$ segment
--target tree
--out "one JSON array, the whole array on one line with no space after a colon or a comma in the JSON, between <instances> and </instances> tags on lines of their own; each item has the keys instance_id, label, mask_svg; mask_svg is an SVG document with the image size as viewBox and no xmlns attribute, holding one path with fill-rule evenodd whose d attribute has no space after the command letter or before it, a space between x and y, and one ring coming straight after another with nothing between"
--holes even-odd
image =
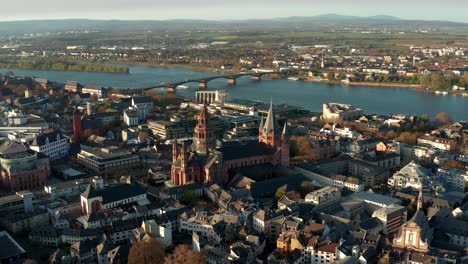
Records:
<instances>
[{"instance_id":1,"label":"tree","mask_svg":"<svg viewBox=\"0 0 468 264\"><path fill-rule=\"evenodd\" d=\"M147 238L133 245L130 249L128 259L128 264L162 264L165 255L165 251L164 246L157 241L152 238Z\"/></svg>"},{"instance_id":2,"label":"tree","mask_svg":"<svg viewBox=\"0 0 468 264\"><path fill-rule=\"evenodd\" d=\"M275 196L274 199L275 197L275 202L279 201L279 199L285 195L286 191L286 185L285 185L281 187L276 190Z\"/></svg>"},{"instance_id":3,"label":"tree","mask_svg":"<svg viewBox=\"0 0 468 264\"><path fill-rule=\"evenodd\" d=\"M330 82L331 81L335 80L335 74L332 72L328 73L327 74L327 78Z\"/></svg>"},{"instance_id":4,"label":"tree","mask_svg":"<svg viewBox=\"0 0 468 264\"><path fill-rule=\"evenodd\" d=\"M431 78L432 79L431 82L431 88L436 89L441 89L443 86L443 81L441 76L439 75L441 74L433 74Z\"/></svg>"},{"instance_id":5,"label":"tree","mask_svg":"<svg viewBox=\"0 0 468 264\"><path fill-rule=\"evenodd\" d=\"M436 115L435 119L437 123L437 125L448 125L452 123L452 119L448 113L444 112L441 112Z\"/></svg>"},{"instance_id":6,"label":"tree","mask_svg":"<svg viewBox=\"0 0 468 264\"><path fill-rule=\"evenodd\" d=\"M443 167L448 169L452 168L459 169L463 169L464 167L462 163L460 161L451 159L451 160L446 161L443 165Z\"/></svg>"},{"instance_id":7,"label":"tree","mask_svg":"<svg viewBox=\"0 0 468 264\"><path fill-rule=\"evenodd\" d=\"M181 203L186 204L190 204L196 202L198 200L198 196L192 191L186 190L180 200Z\"/></svg>"},{"instance_id":8,"label":"tree","mask_svg":"<svg viewBox=\"0 0 468 264\"><path fill-rule=\"evenodd\" d=\"M182 244L176 247L171 255L164 258L164 264L204 264L205 260L204 256L200 253L193 251L188 245Z\"/></svg>"},{"instance_id":9,"label":"tree","mask_svg":"<svg viewBox=\"0 0 468 264\"><path fill-rule=\"evenodd\" d=\"M462 82L464 86L468 86L468 73L464 73L463 77L461 78L461 82Z\"/></svg>"},{"instance_id":10,"label":"tree","mask_svg":"<svg viewBox=\"0 0 468 264\"><path fill-rule=\"evenodd\" d=\"M406 142L406 143L414 145L417 144L417 135L413 133L409 132L402 132L398 138L396 139L397 141Z\"/></svg>"},{"instance_id":11,"label":"tree","mask_svg":"<svg viewBox=\"0 0 468 264\"><path fill-rule=\"evenodd\" d=\"M306 195L314 190L314 185L313 187L312 182L308 181L303 181L300 186L300 193L302 196L306 196Z\"/></svg>"}]
</instances>

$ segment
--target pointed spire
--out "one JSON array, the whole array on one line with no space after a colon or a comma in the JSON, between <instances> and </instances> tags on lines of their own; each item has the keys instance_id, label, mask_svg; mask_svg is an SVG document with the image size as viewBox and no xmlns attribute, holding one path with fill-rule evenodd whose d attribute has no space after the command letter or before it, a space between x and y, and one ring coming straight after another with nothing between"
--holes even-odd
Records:
<instances>
[{"instance_id":1,"label":"pointed spire","mask_svg":"<svg viewBox=\"0 0 468 264\"><path fill-rule=\"evenodd\" d=\"M271 100L270 107L268 112L265 124L263 130L264 133L269 134L274 134L280 131L277 131L279 127L273 108L272 98Z\"/></svg>"},{"instance_id":2,"label":"pointed spire","mask_svg":"<svg viewBox=\"0 0 468 264\"><path fill-rule=\"evenodd\" d=\"M421 189L420 188L417 202L417 210L422 210L423 208L423 197L422 186Z\"/></svg>"},{"instance_id":3,"label":"pointed spire","mask_svg":"<svg viewBox=\"0 0 468 264\"><path fill-rule=\"evenodd\" d=\"M283 137L287 135L287 120L285 120L284 127L283 128L282 135Z\"/></svg>"}]
</instances>

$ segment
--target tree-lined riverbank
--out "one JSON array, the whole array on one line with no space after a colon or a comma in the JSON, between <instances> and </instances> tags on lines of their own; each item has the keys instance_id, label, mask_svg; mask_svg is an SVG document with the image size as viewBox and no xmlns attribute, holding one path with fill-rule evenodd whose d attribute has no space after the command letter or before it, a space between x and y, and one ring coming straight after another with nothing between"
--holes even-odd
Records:
<instances>
[{"instance_id":1,"label":"tree-lined riverbank","mask_svg":"<svg viewBox=\"0 0 468 264\"><path fill-rule=\"evenodd\" d=\"M126 66L120 66L104 64L96 63L89 64L87 63L65 62L61 61L35 60L13 60L11 61L0 61L0 68L12 69L11 68L26 70L42 70L65 71L90 72L118 73L128 73L130 69Z\"/></svg>"}]
</instances>

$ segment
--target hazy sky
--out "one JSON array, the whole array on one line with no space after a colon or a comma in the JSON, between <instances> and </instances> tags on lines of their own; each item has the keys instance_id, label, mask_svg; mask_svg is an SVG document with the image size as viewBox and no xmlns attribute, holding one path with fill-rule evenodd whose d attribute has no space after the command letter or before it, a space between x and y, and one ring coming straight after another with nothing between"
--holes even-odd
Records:
<instances>
[{"instance_id":1,"label":"hazy sky","mask_svg":"<svg viewBox=\"0 0 468 264\"><path fill-rule=\"evenodd\" d=\"M265 18L296 16L309 16L330 13L361 16L366 16L378 14L391 15L406 19L445 20L464 22L468 22L468 0L370 0L80 0L76 1L68 0L12 0L2 6L3 11L0 20L58 19L63 18L117 19L127 20L146 19L155 20L191 18L215 20L227 19Z\"/></svg>"}]
</instances>

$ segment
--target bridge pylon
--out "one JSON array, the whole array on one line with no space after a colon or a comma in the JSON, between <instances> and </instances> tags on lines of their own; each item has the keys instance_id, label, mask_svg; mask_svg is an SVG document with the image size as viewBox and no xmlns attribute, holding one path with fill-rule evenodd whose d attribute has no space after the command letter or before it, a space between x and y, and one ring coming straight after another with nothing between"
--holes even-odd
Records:
<instances>
[{"instance_id":1,"label":"bridge pylon","mask_svg":"<svg viewBox=\"0 0 468 264\"><path fill-rule=\"evenodd\" d=\"M236 78L232 77L233 78L229 78L227 82L229 86L230 85L232 86L236 85Z\"/></svg>"},{"instance_id":2,"label":"bridge pylon","mask_svg":"<svg viewBox=\"0 0 468 264\"><path fill-rule=\"evenodd\" d=\"M207 81L200 81L199 84L199 89L207 89L208 88Z\"/></svg>"},{"instance_id":3,"label":"bridge pylon","mask_svg":"<svg viewBox=\"0 0 468 264\"><path fill-rule=\"evenodd\" d=\"M252 75L252 80L259 81L261 80L261 75Z\"/></svg>"}]
</instances>

